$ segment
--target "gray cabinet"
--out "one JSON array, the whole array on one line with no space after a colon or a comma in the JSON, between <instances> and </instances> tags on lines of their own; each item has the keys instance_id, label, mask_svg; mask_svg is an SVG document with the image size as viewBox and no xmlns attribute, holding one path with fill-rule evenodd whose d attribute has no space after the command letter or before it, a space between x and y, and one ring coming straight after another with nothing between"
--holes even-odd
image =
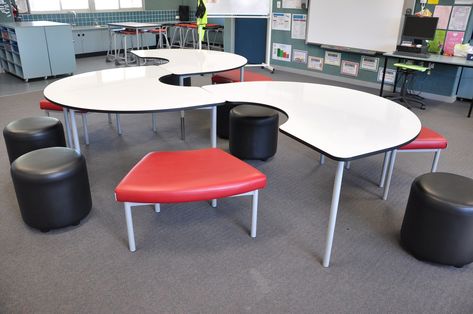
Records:
<instances>
[{"instance_id":1,"label":"gray cabinet","mask_svg":"<svg viewBox=\"0 0 473 314\"><path fill-rule=\"evenodd\" d=\"M1 39L0 40L0 65L5 71L21 78L27 81L32 78L42 77L46 78L53 75L72 74L75 70L75 59L73 51L71 29L69 24L49 22L22 22L18 23L6 23L0 24Z\"/></svg>"},{"instance_id":2,"label":"gray cabinet","mask_svg":"<svg viewBox=\"0 0 473 314\"><path fill-rule=\"evenodd\" d=\"M74 48L75 54L89 53L107 51L109 39L108 38L108 29L84 29L82 30L73 30Z\"/></svg>"}]
</instances>

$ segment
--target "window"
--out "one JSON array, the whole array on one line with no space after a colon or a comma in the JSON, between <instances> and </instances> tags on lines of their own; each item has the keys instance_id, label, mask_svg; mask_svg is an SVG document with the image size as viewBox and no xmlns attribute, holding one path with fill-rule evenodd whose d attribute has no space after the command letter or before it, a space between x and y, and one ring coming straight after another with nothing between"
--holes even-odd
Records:
<instances>
[{"instance_id":1,"label":"window","mask_svg":"<svg viewBox=\"0 0 473 314\"><path fill-rule=\"evenodd\" d=\"M29 0L30 8L31 12L42 12L68 10L89 10L89 0Z\"/></svg>"},{"instance_id":2,"label":"window","mask_svg":"<svg viewBox=\"0 0 473 314\"><path fill-rule=\"evenodd\" d=\"M125 9L142 8L142 0L94 0L96 10L112 10Z\"/></svg>"},{"instance_id":3,"label":"window","mask_svg":"<svg viewBox=\"0 0 473 314\"><path fill-rule=\"evenodd\" d=\"M143 8L143 0L28 0L31 13L52 12L56 12L76 10L81 11L93 11L116 10L120 10L139 9Z\"/></svg>"}]
</instances>

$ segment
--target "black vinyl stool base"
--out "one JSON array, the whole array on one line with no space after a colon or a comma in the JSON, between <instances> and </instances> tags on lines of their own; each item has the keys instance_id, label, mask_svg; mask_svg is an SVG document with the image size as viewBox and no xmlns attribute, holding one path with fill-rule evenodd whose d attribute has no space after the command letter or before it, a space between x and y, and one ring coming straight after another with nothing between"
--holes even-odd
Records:
<instances>
[{"instance_id":1,"label":"black vinyl stool base","mask_svg":"<svg viewBox=\"0 0 473 314\"><path fill-rule=\"evenodd\" d=\"M229 146L231 154L241 159L247 159L266 160L275 155L277 148L279 115L277 111L265 107L250 105L241 105L230 110Z\"/></svg>"},{"instance_id":2,"label":"black vinyl stool base","mask_svg":"<svg viewBox=\"0 0 473 314\"><path fill-rule=\"evenodd\" d=\"M87 216L91 209L92 202L85 158L72 149L61 147L53 147L36 150L25 154L16 159L11 166L11 174L22 217L26 224L43 232L58 228L79 224L81 220Z\"/></svg>"},{"instance_id":3,"label":"black vinyl stool base","mask_svg":"<svg viewBox=\"0 0 473 314\"><path fill-rule=\"evenodd\" d=\"M446 173L429 173L418 177L412 184L408 202L401 230L401 243L403 247L418 259L457 267L461 267L473 261L473 180L467 177Z\"/></svg>"}]
</instances>

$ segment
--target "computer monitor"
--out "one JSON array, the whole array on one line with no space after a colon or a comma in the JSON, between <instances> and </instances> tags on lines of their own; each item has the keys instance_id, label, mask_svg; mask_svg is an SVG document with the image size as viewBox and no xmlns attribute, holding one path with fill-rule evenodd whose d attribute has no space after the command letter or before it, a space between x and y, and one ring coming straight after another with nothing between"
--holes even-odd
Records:
<instances>
[{"instance_id":1,"label":"computer monitor","mask_svg":"<svg viewBox=\"0 0 473 314\"><path fill-rule=\"evenodd\" d=\"M422 17L410 15L406 15L404 25L402 36L407 37L418 40L430 40L434 39L435 33L437 27L438 19L437 17Z\"/></svg>"}]
</instances>

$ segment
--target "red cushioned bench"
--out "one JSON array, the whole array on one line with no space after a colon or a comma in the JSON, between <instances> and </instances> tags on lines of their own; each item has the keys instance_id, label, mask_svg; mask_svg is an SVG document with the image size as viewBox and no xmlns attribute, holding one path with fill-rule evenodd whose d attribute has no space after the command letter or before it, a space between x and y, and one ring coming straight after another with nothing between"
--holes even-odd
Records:
<instances>
[{"instance_id":1,"label":"red cushioned bench","mask_svg":"<svg viewBox=\"0 0 473 314\"><path fill-rule=\"evenodd\" d=\"M204 149L187 151L161 152L151 152L138 162L116 187L115 192L116 200L124 203L129 244L129 248L131 252L136 251L131 210L131 206L154 205L156 212L160 212L160 203L170 203L191 202L213 200L211 205L216 206L216 199L220 198L237 196L252 195L252 214L251 237L256 237L258 190L266 187L266 176L255 168L227 153L217 148Z\"/></svg>"},{"instance_id":2,"label":"red cushioned bench","mask_svg":"<svg viewBox=\"0 0 473 314\"><path fill-rule=\"evenodd\" d=\"M240 82L240 71L241 70L237 69L236 70L232 70L223 72L221 72L212 76L212 83L214 84L229 83ZM272 78L265 75L249 71L244 71L244 81L272 81Z\"/></svg>"},{"instance_id":3,"label":"red cushioned bench","mask_svg":"<svg viewBox=\"0 0 473 314\"><path fill-rule=\"evenodd\" d=\"M447 139L440 134L426 127L422 127L419 134L415 140L391 152L386 152L383 164L383 170L379 186L384 188L383 199L386 200L388 195L391 180L396 156L396 152L435 152L434 158L431 169L431 172L436 172L441 150L446 149L448 144Z\"/></svg>"}]
</instances>

